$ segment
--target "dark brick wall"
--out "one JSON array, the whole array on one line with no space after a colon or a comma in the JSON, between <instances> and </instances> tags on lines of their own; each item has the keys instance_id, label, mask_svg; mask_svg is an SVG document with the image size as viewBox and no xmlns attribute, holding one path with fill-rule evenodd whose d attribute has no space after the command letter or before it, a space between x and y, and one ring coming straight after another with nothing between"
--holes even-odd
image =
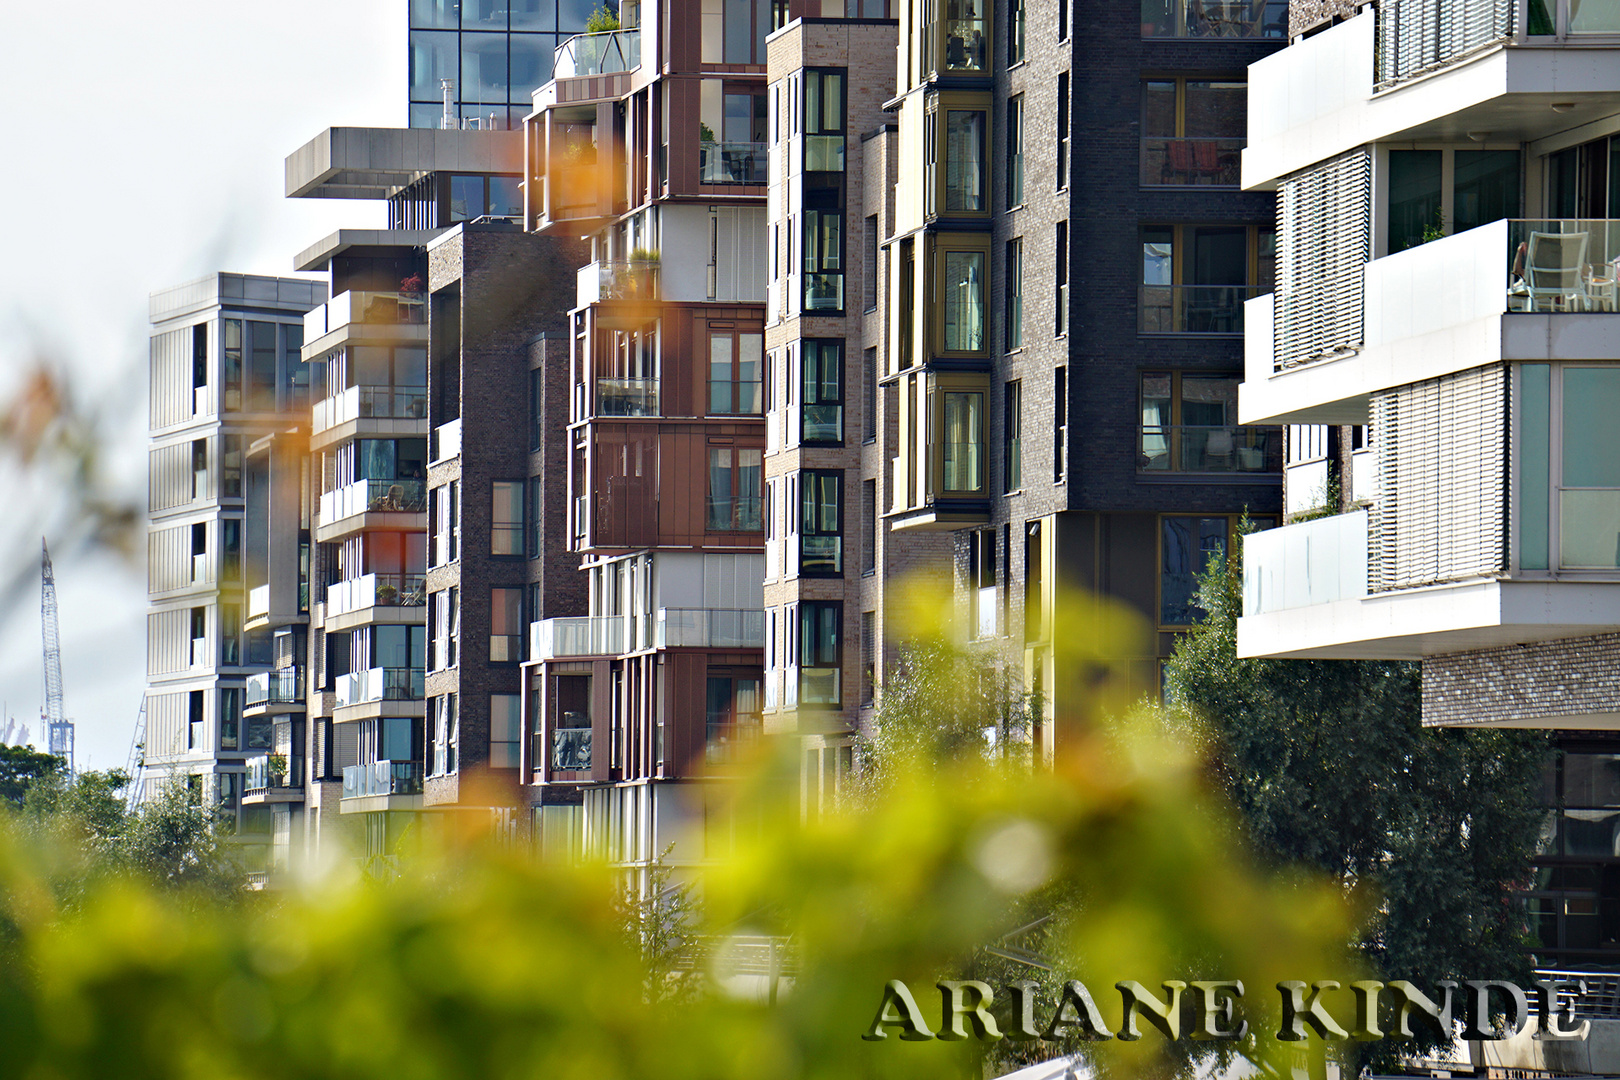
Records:
<instances>
[{"instance_id":1,"label":"dark brick wall","mask_svg":"<svg viewBox=\"0 0 1620 1080\"><path fill-rule=\"evenodd\" d=\"M1560 717L1588 717L1620 714L1620 692L1613 675L1620 663L1620 634L1612 633L1583 638L1548 641L1430 657L1422 663L1422 723L1427 726L1469 725L1517 721L1534 723Z\"/></svg>"}]
</instances>

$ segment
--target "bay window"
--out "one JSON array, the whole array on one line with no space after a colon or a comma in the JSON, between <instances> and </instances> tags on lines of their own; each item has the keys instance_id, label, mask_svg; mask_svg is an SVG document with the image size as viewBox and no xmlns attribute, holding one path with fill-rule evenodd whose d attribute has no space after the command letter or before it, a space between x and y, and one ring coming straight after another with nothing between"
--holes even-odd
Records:
<instances>
[{"instance_id":1,"label":"bay window","mask_svg":"<svg viewBox=\"0 0 1620 1080\"><path fill-rule=\"evenodd\" d=\"M940 351L944 353L984 353L986 349L985 332L986 328L985 293L987 282L985 250L943 250L938 253L936 281L941 330Z\"/></svg>"},{"instance_id":2,"label":"bay window","mask_svg":"<svg viewBox=\"0 0 1620 1080\"><path fill-rule=\"evenodd\" d=\"M799 520L800 552L800 574L804 576L830 576L842 574L842 472L834 470L805 470L800 475L799 487L800 497Z\"/></svg>"},{"instance_id":3,"label":"bay window","mask_svg":"<svg viewBox=\"0 0 1620 1080\"><path fill-rule=\"evenodd\" d=\"M806 311L840 312L844 305L844 278L842 270L843 235L843 212L835 209L807 209L804 216L803 259L804 285L803 305Z\"/></svg>"},{"instance_id":4,"label":"bay window","mask_svg":"<svg viewBox=\"0 0 1620 1080\"><path fill-rule=\"evenodd\" d=\"M841 444L843 440L843 341L838 339L805 339L801 348L802 388L800 441L804 443Z\"/></svg>"},{"instance_id":5,"label":"bay window","mask_svg":"<svg viewBox=\"0 0 1620 1080\"><path fill-rule=\"evenodd\" d=\"M799 603L798 636L798 700L800 705L838 707L841 703L841 686L842 606L840 602L808 601Z\"/></svg>"}]
</instances>

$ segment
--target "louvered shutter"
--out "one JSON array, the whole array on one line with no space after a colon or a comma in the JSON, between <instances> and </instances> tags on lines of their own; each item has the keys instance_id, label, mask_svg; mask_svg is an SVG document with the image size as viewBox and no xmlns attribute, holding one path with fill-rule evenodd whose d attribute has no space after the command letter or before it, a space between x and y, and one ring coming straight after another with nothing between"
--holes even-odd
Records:
<instances>
[{"instance_id":1,"label":"louvered shutter","mask_svg":"<svg viewBox=\"0 0 1620 1080\"><path fill-rule=\"evenodd\" d=\"M1470 52L1511 36L1514 29L1514 0L1384 0L1377 7L1377 86L1381 89L1461 59Z\"/></svg>"},{"instance_id":2,"label":"louvered shutter","mask_svg":"<svg viewBox=\"0 0 1620 1080\"><path fill-rule=\"evenodd\" d=\"M1274 305L1274 368L1280 371L1359 347L1363 341L1363 278L1370 253L1371 153L1362 147L1282 180L1278 209L1278 280Z\"/></svg>"},{"instance_id":3,"label":"louvered shutter","mask_svg":"<svg viewBox=\"0 0 1620 1080\"><path fill-rule=\"evenodd\" d=\"M1372 513L1369 586L1376 591L1411 587L1501 573L1505 566L1507 439L1507 382L1505 366L1496 364L1375 394L1371 410L1379 453L1380 494Z\"/></svg>"}]
</instances>

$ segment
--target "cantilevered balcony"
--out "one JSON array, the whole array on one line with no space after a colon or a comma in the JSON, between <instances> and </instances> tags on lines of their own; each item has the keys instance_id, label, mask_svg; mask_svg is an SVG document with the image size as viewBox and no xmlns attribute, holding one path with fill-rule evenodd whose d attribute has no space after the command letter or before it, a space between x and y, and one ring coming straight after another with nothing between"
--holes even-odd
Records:
<instances>
[{"instance_id":1,"label":"cantilevered balcony","mask_svg":"<svg viewBox=\"0 0 1620 1080\"><path fill-rule=\"evenodd\" d=\"M426 294L353 290L339 294L305 314L302 356L307 361L316 359L332 349L354 341L400 343L427 342Z\"/></svg>"},{"instance_id":2,"label":"cantilevered balcony","mask_svg":"<svg viewBox=\"0 0 1620 1080\"><path fill-rule=\"evenodd\" d=\"M694 609L660 608L655 616L654 648L693 648L742 649L763 648L765 641L765 619L763 610L747 609Z\"/></svg>"},{"instance_id":3,"label":"cantilevered balcony","mask_svg":"<svg viewBox=\"0 0 1620 1080\"><path fill-rule=\"evenodd\" d=\"M596 616L592 617L559 617L530 623L530 656L533 661L581 657L622 655L626 648L628 619L624 616Z\"/></svg>"},{"instance_id":4,"label":"cantilevered balcony","mask_svg":"<svg viewBox=\"0 0 1620 1080\"><path fill-rule=\"evenodd\" d=\"M330 542L348 534L368 528L425 529L426 493L425 481L419 479L359 480L320 495L317 539L321 542Z\"/></svg>"},{"instance_id":5,"label":"cantilevered balcony","mask_svg":"<svg viewBox=\"0 0 1620 1080\"><path fill-rule=\"evenodd\" d=\"M413 761L380 761L344 767L340 807L341 813L356 813L389 810L417 809L421 804L424 771L422 763Z\"/></svg>"},{"instance_id":6,"label":"cantilevered balcony","mask_svg":"<svg viewBox=\"0 0 1620 1080\"><path fill-rule=\"evenodd\" d=\"M425 673L421 667L376 667L339 676L335 679L334 720L341 722L387 717L419 717L425 715L424 695Z\"/></svg>"},{"instance_id":7,"label":"cantilevered balcony","mask_svg":"<svg viewBox=\"0 0 1620 1080\"><path fill-rule=\"evenodd\" d=\"M303 758L298 755L287 756L276 754L252 757L246 760L243 801L247 805L302 802L304 798Z\"/></svg>"},{"instance_id":8,"label":"cantilevered balcony","mask_svg":"<svg viewBox=\"0 0 1620 1080\"><path fill-rule=\"evenodd\" d=\"M576 307L603 305L595 316L598 328L612 330L634 330L649 324L660 313L660 264L656 262L621 260L590 263L580 268L577 274Z\"/></svg>"},{"instance_id":9,"label":"cantilevered balcony","mask_svg":"<svg viewBox=\"0 0 1620 1080\"><path fill-rule=\"evenodd\" d=\"M424 575L419 574L371 573L358 578L331 583L326 589L325 627L328 633L350 630L363 625L422 622L426 595Z\"/></svg>"},{"instance_id":10,"label":"cantilevered balcony","mask_svg":"<svg viewBox=\"0 0 1620 1080\"><path fill-rule=\"evenodd\" d=\"M303 668L293 667L248 676L243 701L244 715L259 715L303 710L305 706Z\"/></svg>"},{"instance_id":11,"label":"cantilevered balcony","mask_svg":"<svg viewBox=\"0 0 1620 1080\"><path fill-rule=\"evenodd\" d=\"M575 35L554 49L553 78L558 79L582 78L634 71L641 64L641 34L639 29L631 29Z\"/></svg>"}]
</instances>

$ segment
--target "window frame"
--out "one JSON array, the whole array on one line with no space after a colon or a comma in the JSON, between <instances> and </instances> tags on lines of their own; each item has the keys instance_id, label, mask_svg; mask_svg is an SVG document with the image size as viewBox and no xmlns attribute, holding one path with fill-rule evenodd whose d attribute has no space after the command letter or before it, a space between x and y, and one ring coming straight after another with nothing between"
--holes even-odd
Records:
<instances>
[{"instance_id":1,"label":"window frame","mask_svg":"<svg viewBox=\"0 0 1620 1080\"><path fill-rule=\"evenodd\" d=\"M763 532L764 525L763 516L763 447L755 445L741 445L731 442L721 443L711 442L707 444L710 459L706 463L706 498L705 531L710 533ZM727 498L730 502L729 523L716 524L716 497L713 490L716 455L729 455L732 492ZM760 490L751 496L741 494L739 489L741 473L744 467L741 458L744 453L752 453L757 458L749 467L756 470L760 478ZM751 519L748 512L748 503L751 498L754 507Z\"/></svg>"},{"instance_id":2,"label":"window frame","mask_svg":"<svg viewBox=\"0 0 1620 1080\"><path fill-rule=\"evenodd\" d=\"M491 480L490 556L494 558L526 558L527 510L527 480ZM509 499L515 496L516 503L514 511L509 505L508 512L515 514L514 518L499 518L499 493L504 490L509 493Z\"/></svg>"},{"instance_id":3,"label":"window frame","mask_svg":"<svg viewBox=\"0 0 1620 1080\"><path fill-rule=\"evenodd\" d=\"M1142 222L1138 229L1143 260L1138 283L1138 337L1188 337L1242 338L1244 331L1242 323L1242 301L1232 308L1236 315L1230 329L1186 329L1188 318L1187 289L1243 290L1243 300L1251 299L1275 288L1277 265L1276 228L1274 223L1199 222L1170 224ZM1198 229L1243 229L1245 233L1245 281L1224 283L1193 282L1186 280L1192 274L1190 249ZM1150 233L1169 232L1169 282L1147 282L1147 251ZM1168 290L1169 299L1167 320L1170 329L1149 329L1148 306L1149 290ZM1265 282L1262 270L1268 236L1271 255L1271 280ZM1218 317L1211 308L1211 320Z\"/></svg>"},{"instance_id":4,"label":"window frame","mask_svg":"<svg viewBox=\"0 0 1620 1080\"><path fill-rule=\"evenodd\" d=\"M802 577L843 577L844 569L846 512L845 507L843 469L807 469L800 471L797 481L798 505L795 509L798 540L798 574ZM833 565L829 568L807 569L806 541L812 538L831 538L837 542L831 545ZM830 481L833 496L832 509L835 521L831 529L816 520L818 510L825 511L826 504L820 498L826 493L824 485Z\"/></svg>"},{"instance_id":5,"label":"window frame","mask_svg":"<svg viewBox=\"0 0 1620 1080\"><path fill-rule=\"evenodd\" d=\"M992 295L990 278L992 237L987 233L981 234L937 234L930 239L928 286L931 314L929 321L930 353L934 357L988 358L991 352L989 343L990 325L988 306ZM976 349L946 349L946 325L944 297L947 287L945 278L949 255L974 254L981 260L979 305L981 318L979 333L980 346Z\"/></svg>"},{"instance_id":6,"label":"window frame","mask_svg":"<svg viewBox=\"0 0 1620 1080\"><path fill-rule=\"evenodd\" d=\"M800 341L798 364L800 379L799 412L799 441L801 445L840 446L844 445L846 385L844 338L807 338ZM816 407L836 409L836 436L824 438L810 438L811 425L807 412ZM836 374L836 394L830 398L820 396L827 386L826 377L829 350L835 354L830 366Z\"/></svg>"},{"instance_id":7,"label":"window frame","mask_svg":"<svg viewBox=\"0 0 1620 1080\"><path fill-rule=\"evenodd\" d=\"M821 601L803 600L797 604L793 623L797 629L797 641L793 642L794 674L797 684L797 706L801 708L838 709L842 707L842 657L844 641L842 601ZM833 671L831 682L833 694L830 700L809 701L805 694L805 675L807 671ZM819 638L828 623L834 629L830 650Z\"/></svg>"}]
</instances>

